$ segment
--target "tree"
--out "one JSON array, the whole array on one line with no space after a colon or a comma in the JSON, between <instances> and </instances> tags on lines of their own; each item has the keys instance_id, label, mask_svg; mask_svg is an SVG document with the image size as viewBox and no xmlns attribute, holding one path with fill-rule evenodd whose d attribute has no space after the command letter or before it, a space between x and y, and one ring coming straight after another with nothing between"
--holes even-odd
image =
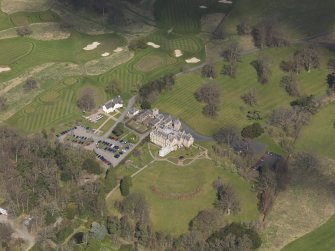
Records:
<instances>
[{"instance_id":1,"label":"tree","mask_svg":"<svg viewBox=\"0 0 335 251\"><path fill-rule=\"evenodd\" d=\"M241 23L237 25L236 30L237 28L237 34L240 35L249 35L251 33L252 29L251 26L246 22L245 21L241 22Z\"/></svg>"},{"instance_id":2,"label":"tree","mask_svg":"<svg viewBox=\"0 0 335 251\"><path fill-rule=\"evenodd\" d=\"M90 111L95 108L95 103L93 94L93 90L88 88L86 89L85 89L80 97L78 98L77 103L78 106L81 110L86 111Z\"/></svg>"},{"instance_id":3,"label":"tree","mask_svg":"<svg viewBox=\"0 0 335 251\"><path fill-rule=\"evenodd\" d=\"M29 91L31 91L37 89L38 85L37 87L37 81L34 79L30 78L26 80L23 86L23 89L28 92Z\"/></svg>"},{"instance_id":4,"label":"tree","mask_svg":"<svg viewBox=\"0 0 335 251\"><path fill-rule=\"evenodd\" d=\"M103 240L107 234L107 230L105 226L103 225L98 224L100 223L94 222L91 225L91 227L89 231L90 234L95 238L99 240Z\"/></svg>"},{"instance_id":5,"label":"tree","mask_svg":"<svg viewBox=\"0 0 335 251\"><path fill-rule=\"evenodd\" d=\"M118 123L115 127L112 132L113 134L119 137L120 136L125 132L125 128L123 123L119 122L121 123Z\"/></svg>"},{"instance_id":6,"label":"tree","mask_svg":"<svg viewBox=\"0 0 335 251\"><path fill-rule=\"evenodd\" d=\"M116 235L120 234L121 230L120 221L118 217L116 216L108 216L107 219L107 228L108 234L115 235Z\"/></svg>"},{"instance_id":7,"label":"tree","mask_svg":"<svg viewBox=\"0 0 335 251\"><path fill-rule=\"evenodd\" d=\"M265 132L264 131L264 130L259 123L254 123L250 125L243 128L241 132L241 136L244 138L250 138L252 139L258 137Z\"/></svg>"},{"instance_id":8,"label":"tree","mask_svg":"<svg viewBox=\"0 0 335 251\"><path fill-rule=\"evenodd\" d=\"M14 232L14 231L10 225L6 223L0 223L0 243L5 243L9 241L10 241L11 237L11 236Z\"/></svg>"},{"instance_id":9,"label":"tree","mask_svg":"<svg viewBox=\"0 0 335 251\"><path fill-rule=\"evenodd\" d=\"M260 58L258 59L253 61L251 64L256 69L258 77L258 81L262 84L264 84L268 83L269 79L271 75L271 72L267 60Z\"/></svg>"},{"instance_id":10,"label":"tree","mask_svg":"<svg viewBox=\"0 0 335 251\"><path fill-rule=\"evenodd\" d=\"M128 46L129 50L131 51L135 51L139 49L145 49L149 46L145 43L145 41L141 39L137 40L134 40L130 41L129 45Z\"/></svg>"},{"instance_id":11,"label":"tree","mask_svg":"<svg viewBox=\"0 0 335 251\"><path fill-rule=\"evenodd\" d=\"M335 92L335 73L332 73L327 75L327 80L328 88L331 92ZM0 100L0 105L1 103L1 98ZM0 106L1 108L1 104Z\"/></svg>"},{"instance_id":12,"label":"tree","mask_svg":"<svg viewBox=\"0 0 335 251\"><path fill-rule=\"evenodd\" d=\"M6 110L7 106L7 98L3 96L0 96L0 111L2 111Z\"/></svg>"},{"instance_id":13,"label":"tree","mask_svg":"<svg viewBox=\"0 0 335 251\"><path fill-rule=\"evenodd\" d=\"M237 44L235 43L230 43L227 49L223 51L222 55L224 59L228 64L225 64L223 67L222 74L229 75L227 76L234 77L235 75L236 69L236 65L240 58L240 50Z\"/></svg>"},{"instance_id":14,"label":"tree","mask_svg":"<svg viewBox=\"0 0 335 251\"><path fill-rule=\"evenodd\" d=\"M101 173L101 169L99 163L96 161L92 159L85 159L82 165L83 170L86 170L88 173L95 174L97 175Z\"/></svg>"},{"instance_id":15,"label":"tree","mask_svg":"<svg viewBox=\"0 0 335 251\"><path fill-rule=\"evenodd\" d=\"M121 90L119 82L115 81L117 80L113 80L109 83L108 84L105 89L106 94L110 95L108 96L119 95L121 91Z\"/></svg>"},{"instance_id":16,"label":"tree","mask_svg":"<svg viewBox=\"0 0 335 251\"><path fill-rule=\"evenodd\" d=\"M234 190L230 185L222 185L217 188L217 196L216 200L214 204L216 208L225 213L229 215L232 213L234 214L240 211L240 205Z\"/></svg>"},{"instance_id":17,"label":"tree","mask_svg":"<svg viewBox=\"0 0 335 251\"><path fill-rule=\"evenodd\" d=\"M208 78L213 78L211 79L215 78L215 72L214 68L212 64L207 64L203 66L202 69L202 73L201 71L202 76Z\"/></svg>"},{"instance_id":18,"label":"tree","mask_svg":"<svg viewBox=\"0 0 335 251\"><path fill-rule=\"evenodd\" d=\"M236 142L240 140L239 137L237 129L233 126L225 126L227 127L220 128L217 133L214 134L214 139L217 143L221 145L226 144L230 147L234 145Z\"/></svg>"},{"instance_id":19,"label":"tree","mask_svg":"<svg viewBox=\"0 0 335 251\"><path fill-rule=\"evenodd\" d=\"M213 103L211 104L217 104L219 103L220 93L220 89L218 85L219 84L215 84L211 83L212 84L206 84L200 88L199 88L195 94L196 99L200 102L203 102L207 104Z\"/></svg>"},{"instance_id":20,"label":"tree","mask_svg":"<svg viewBox=\"0 0 335 251\"><path fill-rule=\"evenodd\" d=\"M131 240L133 238L134 234L134 226L131 221L127 215L125 215L120 218L120 223L121 237L125 238L129 240Z\"/></svg>"},{"instance_id":21,"label":"tree","mask_svg":"<svg viewBox=\"0 0 335 251\"><path fill-rule=\"evenodd\" d=\"M294 153L292 159L292 163L294 166L299 168L303 170L311 170L317 168L318 168L322 165L320 157L316 154L311 152L296 152L298 153Z\"/></svg>"},{"instance_id":22,"label":"tree","mask_svg":"<svg viewBox=\"0 0 335 251\"><path fill-rule=\"evenodd\" d=\"M132 185L132 180L131 176L125 176L120 182L120 189L122 196L126 197L127 196L128 196L130 192L130 188Z\"/></svg>"},{"instance_id":23,"label":"tree","mask_svg":"<svg viewBox=\"0 0 335 251\"><path fill-rule=\"evenodd\" d=\"M139 221L143 223L148 224L149 222L149 205L145 199L144 195L139 193L132 193L121 201L117 203L115 205L118 210L123 214L125 214L136 221Z\"/></svg>"},{"instance_id":24,"label":"tree","mask_svg":"<svg viewBox=\"0 0 335 251\"><path fill-rule=\"evenodd\" d=\"M24 27L20 27L16 29L16 33L20 36L22 37L24 36L31 35L33 33L30 27L28 26L22 26Z\"/></svg>"},{"instance_id":25,"label":"tree","mask_svg":"<svg viewBox=\"0 0 335 251\"><path fill-rule=\"evenodd\" d=\"M241 98L245 103L246 104L250 106L253 106L257 104L257 100L256 93L255 91L248 91L248 92L241 96Z\"/></svg>"},{"instance_id":26,"label":"tree","mask_svg":"<svg viewBox=\"0 0 335 251\"><path fill-rule=\"evenodd\" d=\"M236 251L255 250L261 246L261 239L258 233L254 229L250 228L243 224L234 222L228 225L211 235L207 240L208 245L205 250L212 251L229 251L233 250Z\"/></svg>"},{"instance_id":27,"label":"tree","mask_svg":"<svg viewBox=\"0 0 335 251\"><path fill-rule=\"evenodd\" d=\"M193 231L197 231L201 232L204 238L208 238L208 236L219 228L221 224L220 213L215 209L207 209L200 211L196 217L191 220L190 225L190 230Z\"/></svg>"},{"instance_id":28,"label":"tree","mask_svg":"<svg viewBox=\"0 0 335 251\"><path fill-rule=\"evenodd\" d=\"M315 46L307 46L302 49L295 52L294 57L298 64L304 67L306 71L310 72L311 69L319 68L320 64L319 54Z\"/></svg>"},{"instance_id":29,"label":"tree","mask_svg":"<svg viewBox=\"0 0 335 251\"><path fill-rule=\"evenodd\" d=\"M218 116L219 106L217 104L213 103L211 103L207 104L204 108L203 106L203 114L208 117L213 118L217 117Z\"/></svg>"},{"instance_id":30,"label":"tree","mask_svg":"<svg viewBox=\"0 0 335 251\"><path fill-rule=\"evenodd\" d=\"M105 180L105 191L108 192L115 188L117 185L117 177L116 172L113 168L109 168L106 173Z\"/></svg>"},{"instance_id":31,"label":"tree","mask_svg":"<svg viewBox=\"0 0 335 251\"><path fill-rule=\"evenodd\" d=\"M307 95L309 96L304 95L295 100L289 103L293 107L297 107L309 112L312 114L315 114L318 110L320 106L320 104L314 95Z\"/></svg>"},{"instance_id":32,"label":"tree","mask_svg":"<svg viewBox=\"0 0 335 251\"><path fill-rule=\"evenodd\" d=\"M141 101L141 105L140 105L142 109L151 109L151 103L149 101L145 100L142 102Z\"/></svg>"},{"instance_id":33,"label":"tree","mask_svg":"<svg viewBox=\"0 0 335 251\"><path fill-rule=\"evenodd\" d=\"M295 97L300 96L300 91L299 93L298 87L297 85L295 76L293 74L289 74L291 75L285 76L281 79L281 85L290 96L294 96Z\"/></svg>"},{"instance_id":34,"label":"tree","mask_svg":"<svg viewBox=\"0 0 335 251\"><path fill-rule=\"evenodd\" d=\"M327 63L328 68L332 71L335 71L335 59L333 58L331 59L329 59Z\"/></svg>"},{"instance_id":35,"label":"tree","mask_svg":"<svg viewBox=\"0 0 335 251\"><path fill-rule=\"evenodd\" d=\"M199 88L195 94L196 99L200 102L202 102L206 103L206 105L203 109L203 114L206 116L213 118L217 116L218 115L220 100L220 90L218 85L216 84L207 84Z\"/></svg>"},{"instance_id":36,"label":"tree","mask_svg":"<svg viewBox=\"0 0 335 251\"><path fill-rule=\"evenodd\" d=\"M253 27L252 31L252 35L254 40L255 46L262 49L263 48L267 46L268 47L281 47L286 46L289 44L283 33L278 27L277 23L271 20L264 20L259 23Z\"/></svg>"},{"instance_id":37,"label":"tree","mask_svg":"<svg viewBox=\"0 0 335 251\"><path fill-rule=\"evenodd\" d=\"M149 244L150 236L150 231L149 226L139 221L138 223L137 221L135 228L135 232L134 237L138 239L139 243L145 246L147 246Z\"/></svg>"},{"instance_id":38,"label":"tree","mask_svg":"<svg viewBox=\"0 0 335 251\"><path fill-rule=\"evenodd\" d=\"M291 74L293 73L297 74L301 72L301 66L298 61L297 63L297 61L296 58L291 59L286 61L282 61L280 65L280 68L285 72L287 72Z\"/></svg>"}]
</instances>

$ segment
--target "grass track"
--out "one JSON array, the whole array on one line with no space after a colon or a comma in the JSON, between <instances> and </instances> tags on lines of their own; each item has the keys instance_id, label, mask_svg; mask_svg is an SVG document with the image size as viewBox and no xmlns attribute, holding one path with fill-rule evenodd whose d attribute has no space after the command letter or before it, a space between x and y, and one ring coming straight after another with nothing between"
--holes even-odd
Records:
<instances>
[{"instance_id":1,"label":"grass track","mask_svg":"<svg viewBox=\"0 0 335 251\"><path fill-rule=\"evenodd\" d=\"M313 231L294 241L283 248L282 251L297 251L295 250L304 251L313 251L318 250L331 251L335 250L335 240L334 236L335 224L335 216L332 216L326 223L322 225L318 228Z\"/></svg>"},{"instance_id":2,"label":"grass track","mask_svg":"<svg viewBox=\"0 0 335 251\"><path fill-rule=\"evenodd\" d=\"M335 145L335 130L334 126L335 120L335 103L333 103L324 108L318 113L313 117L311 123L303 129L301 136L298 140L296 145L298 149L318 153L330 158L335 159L335 151L334 153Z\"/></svg>"}]
</instances>

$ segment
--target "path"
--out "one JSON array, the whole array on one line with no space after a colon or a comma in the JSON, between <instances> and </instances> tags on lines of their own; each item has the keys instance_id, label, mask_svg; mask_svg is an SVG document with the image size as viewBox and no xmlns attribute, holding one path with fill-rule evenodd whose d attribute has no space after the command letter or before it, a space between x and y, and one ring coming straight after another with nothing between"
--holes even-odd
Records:
<instances>
[{"instance_id":1,"label":"path","mask_svg":"<svg viewBox=\"0 0 335 251\"><path fill-rule=\"evenodd\" d=\"M128 112L134 105L136 101L137 96L136 95L132 97L131 97L128 102L127 106L124 110L121 115L116 121L114 125L102 136L107 138L112 132L118 123L122 122L126 116Z\"/></svg>"},{"instance_id":2,"label":"path","mask_svg":"<svg viewBox=\"0 0 335 251\"><path fill-rule=\"evenodd\" d=\"M9 223L15 232L14 234L23 239L28 243L28 245L26 249L27 251L33 247L35 243L35 236L34 236L25 229L24 227L17 224L14 219L10 219L9 217L4 215L0 215L0 223Z\"/></svg>"}]
</instances>

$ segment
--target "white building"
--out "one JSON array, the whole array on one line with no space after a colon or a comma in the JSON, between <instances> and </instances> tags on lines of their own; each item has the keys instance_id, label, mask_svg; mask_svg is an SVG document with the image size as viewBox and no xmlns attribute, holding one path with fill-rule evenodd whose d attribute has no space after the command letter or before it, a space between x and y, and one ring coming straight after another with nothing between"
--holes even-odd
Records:
<instances>
[{"instance_id":1,"label":"white building","mask_svg":"<svg viewBox=\"0 0 335 251\"><path fill-rule=\"evenodd\" d=\"M123 101L121 97L119 96L110 101L106 103L103 107L103 111L108 114L109 113L113 112L117 109L123 107Z\"/></svg>"},{"instance_id":2,"label":"white building","mask_svg":"<svg viewBox=\"0 0 335 251\"><path fill-rule=\"evenodd\" d=\"M127 116L129 118L131 118L139 114L140 110L134 107L132 108L128 111Z\"/></svg>"}]
</instances>

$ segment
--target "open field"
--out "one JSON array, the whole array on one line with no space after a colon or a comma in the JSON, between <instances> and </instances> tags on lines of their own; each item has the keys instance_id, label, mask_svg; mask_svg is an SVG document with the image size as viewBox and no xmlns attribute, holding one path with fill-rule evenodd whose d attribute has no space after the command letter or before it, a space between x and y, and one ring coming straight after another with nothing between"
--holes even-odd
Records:
<instances>
[{"instance_id":1,"label":"open field","mask_svg":"<svg viewBox=\"0 0 335 251\"><path fill-rule=\"evenodd\" d=\"M200 72L188 73L178 77L175 85L172 91L166 91L154 105L161 109L162 111L170 113L181 119L197 131L206 135L210 135L223 125L234 124L241 128L246 125L252 123L246 116L248 110L259 110L265 119L274 108L287 105L294 99L288 95L280 85L280 79L286 74L279 69L279 65L281 61L290 57L294 51L294 48L282 48L280 49L269 49L242 57L241 62L238 63L236 76L234 79L220 74L222 63L216 65L217 78L213 81L201 77ZM217 82L221 90L221 102L219 116L215 119L206 118L202 113L202 107L205 105L196 101L194 94L200 86L209 82ZM324 78L328 74L323 60L321 70L315 70L309 73L305 72L298 76L298 86L302 93L320 95L324 93L327 87ZM259 56L268 57L271 63L271 67L272 75L269 83L263 85L258 83L255 69L249 64ZM257 97L257 105L253 107L249 107L245 105L240 96L251 90L255 90Z\"/></svg>"},{"instance_id":2,"label":"open field","mask_svg":"<svg viewBox=\"0 0 335 251\"><path fill-rule=\"evenodd\" d=\"M262 234L263 240L262 250L279 250L289 243L301 237L317 228L326 222L335 212L335 203L334 196L335 192L334 179L335 176L334 161L321 157L320 162L317 166L309 168L296 167L292 165L290 167L290 179L285 189L280 191L273 206L265 220L265 229ZM307 245L295 246L297 248L288 250L333 250L326 247L333 242L327 232L325 239L320 238L320 242L313 243L313 238L308 242L306 237L304 241ZM319 237L325 233L320 230ZM307 249L309 242L311 249Z\"/></svg>"},{"instance_id":3,"label":"open field","mask_svg":"<svg viewBox=\"0 0 335 251\"><path fill-rule=\"evenodd\" d=\"M335 216L332 216L326 223L322 225L318 228L293 242L283 248L282 251L293 251L297 250L302 251L327 250L331 251L335 249L334 228L335 230Z\"/></svg>"},{"instance_id":4,"label":"open field","mask_svg":"<svg viewBox=\"0 0 335 251\"><path fill-rule=\"evenodd\" d=\"M236 189L241 205L242 210L240 214L235 216L227 216L226 219L240 221L256 220L258 217L256 194L250 190L250 185L237 175L221 167L216 167L214 163L210 160L197 160L192 165L181 167L175 166L167 162L155 162L140 174L133 179L133 184L132 191L143 192L150 205L151 213L150 217L156 230L161 231L175 235L183 233L187 231L189 221L197 215L198 211L207 208L211 208L215 199L215 192L212 186L212 182L220 176L223 182L231 184ZM111 209L114 199L120 198L120 194L113 194L113 200L108 201ZM159 194L153 190L154 189L158 190Z\"/></svg>"},{"instance_id":5,"label":"open field","mask_svg":"<svg viewBox=\"0 0 335 251\"><path fill-rule=\"evenodd\" d=\"M330 158L335 159L335 151L334 153L335 145L335 129L334 125L335 121L335 103L332 103L321 110L320 112L313 116L312 120L309 125L304 128L300 137L298 140L296 145L299 150L309 151L311 152L318 153Z\"/></svg>"}]
</instances>

